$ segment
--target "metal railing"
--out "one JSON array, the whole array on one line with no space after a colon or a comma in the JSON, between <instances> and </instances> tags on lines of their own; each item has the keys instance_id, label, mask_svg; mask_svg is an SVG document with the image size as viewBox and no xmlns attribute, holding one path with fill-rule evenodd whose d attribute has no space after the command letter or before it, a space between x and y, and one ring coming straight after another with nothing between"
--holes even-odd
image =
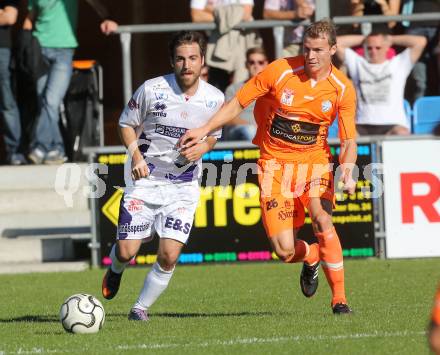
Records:
<instances>
[{"instance_id":1,"label":"metal railing","mask_svg":"<svg viewBox=\"0 0 440 355\"><path fill-rule=\"evenodd\" d=\"M124 102L128 102L132 94L131 42L131 35L137 33L159 33L174 32L182 30L192 30L196 31L207 30L214 30L216 26L214 23L169 23L167 24L153 24L127 25L119 26L117 33L119 34L121 43L122 51L123 79L123 88ZM356 16L343 16L333 17L334 24L341 25L360 23L383 23L395 21L418 21L440 20L440 13L418 13L420 14L387 16L382 15ZM237 29L255 29L272 28L273 30L275 52L276 58L281 57L283 46L284 28L301 25L307 25L311 22L307 20L302 21L274 20L257 20L249 22L243 22L234 27ZM328 16L328 11L322 10L325 6L326 1L322 0L318 0L317 5L316 18L320 18Z\"/></svg>"}]
</instances>

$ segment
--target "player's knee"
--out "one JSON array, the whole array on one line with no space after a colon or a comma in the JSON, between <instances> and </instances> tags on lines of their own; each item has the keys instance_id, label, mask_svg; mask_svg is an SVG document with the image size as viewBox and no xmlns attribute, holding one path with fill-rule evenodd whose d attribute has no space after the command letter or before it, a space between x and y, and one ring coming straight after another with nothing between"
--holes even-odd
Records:
<instances>
[{"instance_id":1,"label":"player's knee","mask_svg":"<svg viewBox=\"0 0 440 355\"><path fill-rule=\"evenodd\" d=\"M312 223L317 230L322 232L332 228L332 221L331 216L324 211L321 212L312 217Z\"/></svg>"},{"instance_id":2,"label":"player's knee","mask_svg":"<svg viewBox=\"0 0 440 355\"><path fill-rule=\"evenodd\" d=\"M132 249L124 245L122 245L120 244L117 249L116 256L120 262L129 262L136 254Z\"/></svg>"},{"instance_id":3,"label":"player's knee","mask_svg":"<svg viewBox=\"0 0 440 355\"><path fill-rule=\"evenodd\" d=\"M162 269L166 271L172 271L177 263L177 262L179 254L172 251L162 251L158 257L157 261Z\"/></svg>"},{"instance_id":4,"label":"player's knee","mask_svg":"<svg viewBox=\"0 0 440 355\"><path fill-rule=\"evenodd\" d=\"M286 250L281 248L275 248L275 253L281 261L288 263L293 257L295 253L295 250L293 249Z\"/></svg>"}]
</instances>

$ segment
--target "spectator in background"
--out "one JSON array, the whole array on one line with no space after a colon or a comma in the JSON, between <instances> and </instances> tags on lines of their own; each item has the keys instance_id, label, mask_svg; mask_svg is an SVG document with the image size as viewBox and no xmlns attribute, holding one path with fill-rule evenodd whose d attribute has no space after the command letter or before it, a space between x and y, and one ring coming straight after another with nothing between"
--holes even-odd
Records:
<instances>
[{"instance_id":1,"label":"spectator in background","mask_svg":"<svg viewBox=\"0 0 440 355\"><path fill-rule=\"evenodd\" d=\"M383 15L390 16L399 14L400 4L400 0L350 0L351 8L351 12L352 16L377 15ZM376 23L372 25L371 23L365 23L361 24L361 33L364 35L368 35L372 30L375 32L382 32L386 33L387 30L395 27L396 23L394 22L389 22L388 24L380 23ZM353 26L358 28L358 23Z\"/></svg>"},{"instance_id":2,"label":"spectator in background","mask_svg":"<svg viewBox=\"0 0 440 355\"><path fill-rule=\"evenodd\" d=\"M226 140L250 141L254 138L256 131L256 124L253 113L255 105L255 100L241 112L240 116L237 117L226 126ZM246 51L246 65L249 75L249 79L258 74L268 65L268 59L264 49L260 47L255 47ZM232 99L240 88L245 84L246 81L241 82L229 85L225 94L226 102Z\"/></svg>"},{"instance_id":3,"label":"spectator in background","mask_svg":"<svg viewBox=\"0 0 440 355\"><path fill-rule=\"evenodd\" d=\"M381 33L372 33L366 37L359 35L338 36L337 43L337 55L345 64L356 89L358 101L357 108L357 130L360 135L380 135L384 134L403 135L411 134L404 110L404 90L406 80L414 64L418 59L423 51L426 41L424 37L420 36L405 35L393 36ZM407 48L405 50L391 59L386 58L387 50L394 45ZM350 47L358 46L365 42L367 57L362 57L353 51Z\"/></svg>"},{"instance_id":4,"label":"spectator in background","mask_svg":"<svg viewBox=\"0 0 440 355\"><path fill-rule=\"evenodd\" d=\"M234 83L242 81L246 79L248 75L245 65L245 53L248 48L261 46L262 42L256 32L252 30L233 30L234 26L243 21L253 21L252 12L254 4L254 0L191 0L191 16L193 22L216 22L218 28L210 34L207 51L206 62L209 67L209 83L213 85L224 92L226 88L230 83L232 73Z\"/></svg>"},{"instance_id":5,"label":"spectator in background","mask_svg":"<svg viewBox=\"0 0 440 355\"><path fill-rule=\"evenodd\" d=\"M263 15L264 19L283 20L305 19L309 19L313 16L315 8L315 0L265 0L264 5L264 10ZM303 25L292 28L285 28L284 37L284 47L282 55L284 57L296 56L300 54L302 49L302 40L304 29Z\"/></svg>"},{"instance_id":6,"label":"spectator in background","mask_svg":"<svg viewBox=\"0 0 440 355\"><path fill-rule=\"evenodd\" d=\"M72 62L74 51L78 44L75 33L77 25L78 5L77 0L62 0L58 1L36 0L28 0L28 13L23 26L24 29L33 29L33 33L39 41L42 48L42 53L49 64L49 69L47 74L38 79L37 88L40 104L40 113L36 120L31 145L31 150L28 156L29 160L35 164L59 164L66 161L64 145L59 126L59 108L68 88L72 72ZM117 30L116 22L106 19L101 24L101 30L105 35ZM108 14L102 4L97 0L87 0L102 18L108 18Z\"/></svg>"},{"instance_id":7,"label":"spectator in background","mask_svg":"<svg viewBox=\"0 0 440 355\"><path fill-rule=\"evenodd\" d=\"M437 94L438 87L438 79L436 65L436 53L435 49L439 40L439 31L440 21L436 20L420 21L415 22L403 21L402 23L406 34L425 36L427 40L427 45L419 61L414 66L410 78L414 85L414 90L412 90L408 97L412 103L418 98L427 95ZM436 0L402 0L402 14L408 14L440 12L440 1ZM433 74L429 77L434 79L432 81L433 92L427 92L430 86L428 80L428 73Z\"/></svg>"},{"instance_id":8,"label":"spectator in background","mask_svg":"<svg viewBox=\"0 0 440 355\"><path fill-rule=\"evenodd\" d=\"M19 0L4 0L0 2L0 109L4 130L4 138L7 156L7 163L13 165L19 165L27 163L24 156L20 151L21 147L22 130L19 112L11 86L10 62L11 54L11 26L16 23L18 12Z\"/></svg>"}]
</instances>

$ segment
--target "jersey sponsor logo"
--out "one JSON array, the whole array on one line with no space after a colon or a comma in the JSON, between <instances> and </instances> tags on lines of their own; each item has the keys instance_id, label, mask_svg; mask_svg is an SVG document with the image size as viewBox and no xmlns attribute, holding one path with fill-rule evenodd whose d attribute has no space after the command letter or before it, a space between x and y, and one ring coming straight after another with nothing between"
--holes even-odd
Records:
<instances>
[{"instance_id":1,"label":"jersey sponsor logo","mask_svg":"<svg viewBox=\"0 0 440 355\"><path fill-rule=\"evenodd\" d=\"M188 113L187 111L183 111L180 113L180 117L183 119L187 119L188 117Z\"/></svg>"},{"instance_id":2,"label":"jersey sponsor logo","mask_svg":"<svg viewBox=\"0 0 440 355\"><path fill-rule=\"evenodd\" d=\"M133 212L137 211L141 211L143 207L144 204L142 200L132 199L133 200L129 200L128 207L127 206L128 211Z\"/></svg>"},{"instance_id":3,"label":"jersey sponsor logo","mask_svg":"<svg viewBox=\"0 0 440 355\"><path fill-rule=\"evenodd\" d=\"M294 97L294 93L293 90L289 89L285 88L287 89L284 89L281 97L281 104L288 106L292 106Z\"/></svg>"},{"instance_id":4,"label":"jersey sponsor logo","mask_svg":"<svg viewBox=\"0 0 440 355\"><path fill-rule=\"evenodd\" d=\"M283 221L289 218L295 218L298 216L298 212L295 210L282 210L278 212L278 219Z\"/></svg>"},{"instance_id":5,"label":"jersey sponsor logo","mask_svg":"<svg viewBox=\"0 0 440 355\"><path fill-rule=\"evenodd\" d=\"M180 127L169 126L158 124L156 124L155 132L161 135L162 135L173 138L179 138L184 135L184 134L187 130L186 128Z\"/></svg>"},{"instance_id":6,"label":"jersey sponsor logo","mask_svg":"<svg viewBox=\"0 0 440 355\"><path fill-rule=\"evenodd\" d=\"M210 100L206 101L206 107L209 109L213 109L217 106L217 102L214 100Z\"/></svg>"},{"instance_id":7,"label":"jersey sponsor logo","mask_svg":"<svg viewBox=\"0 0 440 355\"><path fill-rule=\"evenodd\" d=\"M298 124L300 123L294 123L296 124L292 124L291 127L293 132L295 133L299 133L301 129L300 125Z\"/></svg>"},{"instance_id":8,"label":"jersey sponsor logo","mask_svg":"<svg viewBox=\"0 0 440 355\"><path fill-rule=\"evenodd\" d=\"M132 111L138 109L139 109L139 104L132 98L131 98L128 103L128 108Z\"/></svg>"},{"instance_id":9,"label":"jersey sponsor logo","mask_svg":"<svg viewBox=\"0 0 440 355\"><path fill-rule=\"evenodd\" d=\"M191 228L191 224L189 223L185 223L180 219L179 218L167 217L165 221L165 228L174 229L172 230L183 232L184 234L188 234Z\"/></svg>"},{"instance_id":10,"label":"jersey sponsor logo","mask_svg":"<svg viewBox=\"0 0 440 355\"><path fill-rule=\"evenodd\" d=\"M311 145L316 143L319 131L319 125L311 123L298 121L292 123L292 121L281 117L276 115L272 123L270 131L270 135L274 137L278 138L284 141L291 143L303 145Z\"/></svg>"},{"instance_id":11,"label":"jersey sponsor logo","mask_svg":"<svg viewBox=\"0 0 440 355\"><path fill-rule=\"evenodd\" d=\"M126 224L122 224L118 225L118 232L119 234L123 233L125 234L130 233L134 234L147 231L149 227L149 223L140 224L138 225L134 225L127 223Z\"/></svg>"},{"instance_id":12,"label":"jersey sponsor logo","mask_svg":"<svg viewBox=\"0 0 440 355\"><path fill-rule=\"evenodd\" d=\"M154 94L157 100L167 100L168 98L168 94L163 92L154 92Z\"/></svg>"},{"instance_id":13,"label":"jersey sponsor logo","mask_svg":"<svg viewBox=\"0 0 440 355\"><path fill-rule=\"evenodd\" d=\"M321 105L321 109L323 113L329 112L332 107L332 104L330 100L326 100L324 101L323 101Z\"/></svg>"},{"instance_id":14,"label":"jersey sponsor logo","mask_svg":"<svg viewBox=\"0 0 440 355\"><path fill-rule=\"evenodd\" d=\"M159 117L166 117L167 115L164 111L167 107L165 103L160 101L154 104L153 107L155 111L152 112L154 116Z\"/></svg>"}]
</instances>

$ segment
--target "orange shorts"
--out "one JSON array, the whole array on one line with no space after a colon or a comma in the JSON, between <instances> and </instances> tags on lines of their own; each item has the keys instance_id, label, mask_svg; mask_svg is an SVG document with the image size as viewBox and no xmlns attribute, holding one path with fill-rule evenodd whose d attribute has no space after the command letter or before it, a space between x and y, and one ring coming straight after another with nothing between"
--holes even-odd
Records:
<instances>
[{"instance_id":1,"label":"orange shorts","mask_svg":"<svg viewBox=\"0 0 440 355\"><path fill-rule=\"evenodd\" d=\"M263 222L267 235L271 237L286 229L300 228L304 223L305 217L305 209L309 204L310 198L315 197L323 198L334 202L333 171L329 154L324 150L292 154L292 161L283 161L275 159L258 159L258 176L260 188L260 200Z\"/></svg>"}]
</instances>

